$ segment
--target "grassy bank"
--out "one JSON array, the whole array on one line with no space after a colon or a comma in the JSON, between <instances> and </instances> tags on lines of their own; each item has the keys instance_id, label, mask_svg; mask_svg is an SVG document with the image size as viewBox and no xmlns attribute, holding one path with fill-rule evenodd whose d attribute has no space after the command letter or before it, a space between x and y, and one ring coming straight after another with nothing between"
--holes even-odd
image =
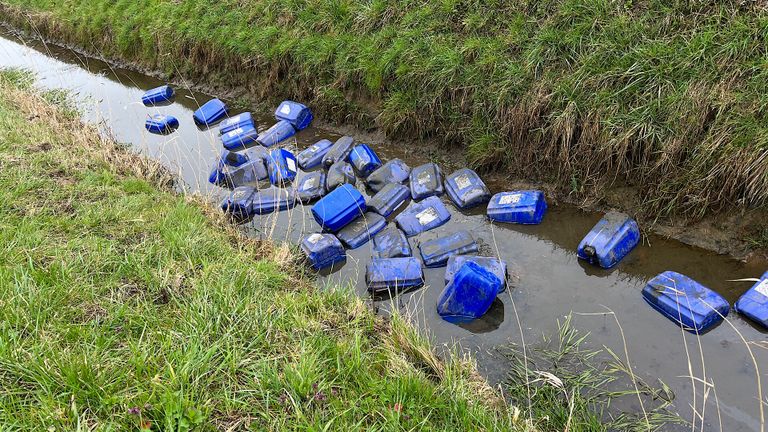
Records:
<instances>
[{"instance_id":1,"label":"grassy bank","mask_svg":"<svg viewBox=\"0 0 768 432\"><path fill-rule=\"evenodd\" d=\"M294 255L287 249L246 239L201 202L172 193L172 180L160 166L99 137L95 128L81 125L75 116L28 89L30 77L22 72L0 72L0 235L0 422L6 430L298 430L525 430L524 424L515 424L500 396L477 377L471 364L455 358L439 359L402 319L377 319L354 295L345 290L318 291L295 271Z\"/></svg>"},{"instance_id":2,"label":"grassy bank","mask_svg":"<svg viewBox=\"0 0 768 432\"><path fill-rule=\"evenodd\" d=\"M241 88L256 99L288 96L309 102L328 119L384 129L394 138L433 137L462 147L477 168L500 169L520 177L554 182L576 197L598 196L603 187L616 181L638 187L647 214L700 216L713 209L765 206L768 201L768 71L765 61L768 13L761 2L725 1L717 3L645 0L560 0L511 2L466 0L422 1L330 1L224 0L213 3L207 1L1 0L7 19L59 40L165 72L169 77L203 79L222 88Z\"/></svg>"}]
</instances>

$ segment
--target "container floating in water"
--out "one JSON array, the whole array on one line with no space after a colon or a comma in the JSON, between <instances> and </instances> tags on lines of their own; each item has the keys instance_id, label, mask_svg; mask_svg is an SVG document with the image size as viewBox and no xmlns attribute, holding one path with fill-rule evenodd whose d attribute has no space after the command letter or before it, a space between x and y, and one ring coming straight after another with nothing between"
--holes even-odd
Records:
<instances>
[{"instance_id":1,"label":"container floating in water","mask_svg":"<svg viewBox=\"0 0 768 432\"><path fill-rule=\"evenodd\" d=\"M762 276L759 281L754 284L751 288L740 297L734 306L736 311L746 316L764 328L768 329L768 270Z\"/></svg>"},{"instance_id":2,"label":"container floating in water","mask_svg":"<svg viewBox=\"0 0 768 432\"><path fill-rule=\"evenodd\" d=\"M368 207L373 211L384 217L388 217L405 202L410 196L410 192L408 188L402 184L390 183L385 186L369 200Z\"/></svg>"},{"instance_id":3,"label":"container floating in water","mask_svg":"<svg viewBox=\"0 0 768 432\"><path fill-rule=\"evenodd\" d=\"M223 171L225 167L237 167L249 161L249 157L243 154L223 150L221 154L217 159L209 175L209 182L219 186L226 186L225 176Z\"/></svg>"},{"instance_id":4,"label":"container floating in water","mask_svg":"<svg viewBox=\"0 0 768 432\"><path fill-rule=\"evenodd\" d=\"M375 170L382 166L382 162L375 152L366 144L360 144L353 148L348 158L351 164L354 168L356 172L361 178L365 178Z\"/></svg>"},{"instance_id":5,"label":"container floating in water","mask_svg":"<svg viewBox=\"0 0 768 432\"><path fill-rule=\"evenodd\" d=\"M729 311L729 304L722 296L684 275L671 271L667 271L658 275L648 282L642 291L643 298L656 310L689 332L698 333L705 332L722 321Z\"/></svg>"},{"instance_id":6,"label":"container floating in water","mask_svg":"<svg viewBox=\"0 0 768 432\"><path fill-rule=\"evenodd\" d=\"M145 128L151 133L163 135L170 134L178 128L179 124L178 120L174 116L157 114L148 118L145 123Z\"/></svg>"},{"instance_id":7,"label":"container floating in water","mask_svg":"<svg viewBox=\"0 0 768 432\"><path fill-rule=\"evenodd\" d=\"M306 149L300 152L297 156L297 161L301 169L305 170L309 170L321 165L323 158L333 145L331 141L326 139L322 139Z\"/></svg>"},{"instance_id":8,"label":"container floating in water","mask_svg":"<svg viewBox=\"0 0 768 432\"><path fill-rule=\"evenodd\" d=\"M349 136L343 136L337 140L325 154L323 158L323 166L327 168L338 162L345 161L350 153L354 145L354 139Z\"/></svg>"},{"instance_id":9,"label":"container floating in water","mask_svg":"<svg viewBox=\"0 0 768 432\"><path fill-rule=\"evenodd\" d=\"M365 214L343 228L337 233L337 237L350 249L355 249L363 245L373 238L378 232L385 228L386 224L386 220L381 216L372 212L366 212Z\"/></svg>"},{"instance_id":10,"label":"container floating in water","mask_svg":"<svg viewBox=\"0 0 768 432\"><path fill-rule=\"evenodd\" d=\"M392 183L401 184L407 181L411 170L410 167L401 160L396 158L389 161L374 171L366 178L366 182L369 188L376 192L380 191L385 185Z\"/></svg>"},{"instance_id":11,"label":"container floating in water","mask_svg":"<svg viewBox=\"0 0 768 432\"><path fill-rule=\"evenodd\" d=\"M450 198L459 209L468 209L489 201L491 196L489 190L480 178L475 171L466 168L458 170L447 177L445 181L445 189Z\"/></svg>"},{"instance_id":12,"label":"container floating in water","mask_svg":"<svg viewBox=\"0 0 768 432\"><path fill-rule=\"evenodd\" d=\"M373 257L380 258L410 257L412 253L407 237L401 230L394 226L390 225L382 230L373 237Z\"/></svg>"},{"instance_id":13,"label":"container floating in water","mask_svg":"<svg viewBox=\"0 0 768 432\"><path fill-rule=\"evenodd\" d=\"M255 188L248 186L244 186L235 188L228 197L223 200L221 204L221 207L224 212L231 214L236 217L245 218L253 214L252 211L253 196L255 195Z\"/></svg>"},{"instance_id":14,"label":"container floating in water","mask_svg":"<svg viewBox=\"0 0 768 432\"><path fill-rule=\"evenodd\" d=\"M418 203L414 203L395 218L396 223L399 228L403 230L406 235L410 237L435 228L444 224L450 220L451 216L448 210L438 197L432 196Z\"/></svg>"},{"instance_id":15,"label":"container floating in water","mask_svg":"<svg viewBox=\"0 0 768 432\"><path fill-rule=\"evenodd\" d=\"M609 212L599 221L585 237L578 246L578 257L594 265L607 269L613 267L633 249L639 243L640 237L639 227L636 222L627 215L619 212Z\"/></svg>"},{"instance_id":16,"label":"container floating in water","mask_svg":"<svg viewBox=\"0 0 768 432\"><path fill-rule=\"evenodd\" d=\"M326 231L333 232L337 232L357 218L366 213L366 204L363 195L352 185L346 184L337 188L326 195L313 205L312 210L313 217L322 228Z\"/></svg>"},{"instance_id":17,"label":"container floating in water","mask_svg":"<svg viewBox=\"0 0 768 432\"><path fill-rule=\"evenodd\" d=\"M424 242L419 245L421 256L426 267L438 267L446 265L447 261L451 256L478 252L478 246L468 231L459 231L447 236Z\"/></svg>"},{"instance_id":18,"label":"container floating in water","mask_svg":"<svg viewBox=\"0 0 768 432\"><path fill-rule=\"evenodd\" d=\"M145 106L149 106L165 102L170 101L174 95L174 91L172 87L168 85L164 85L159 87L148 90L144 93L142 97L142 101Z\"/></svg>"},{"instance_id":19,"label":"container floating in water","mask_svg":"<svg viewBox=\"0 0 768 432\"><path fill-rule=\"evenodd\" d=\"M335 264L346 260L346 253L340 241L332 234L313 233L303 238L301 242L301 248L312 268L319 270L329 267Z\"/></svg>"},{"instance_id":20,"label":"container floating in water","mask_svg":"<svg viewBox=\"0 0 768 432\"><path fill-rule=\"evenodd\" d=\"M267 164L270 182L274 185L279 186L292 182L296 178L297 172L297 168L296 159L292 152L285 149L273 149L267 158Z\"/></svg>"},{"instance_id":21,"label":"container floating in water","mask_svg":"<svg viewBox=\"0 0 768 432\"><path fill-rule=\"evenodd\" d=\"M488 204L487 211L487 215L490 220L497 222L523 224L539 224L547 210L547 206L543 192L536 190L525 190L521 191L503 192L494 195Z\"/></svg>"},{"instance_id":22,"label":"container floating in water","mask_svg":"<svg viewBox=\"0 0 768 432\"><path fill-rule=\"evenodd\" d=\"M259 181L264 180L269 176L263 160L259 159L254 159L247 162L236 167L225 165L221 168L218 185L232 188L252 184L257 184Z\"/></svg>"},{"instance_id":23,"label":"container floating in water","mask_svg":"<svg viewBox=\"0 0 768 432\"><path fill-rule=\"evenodd\" d=\"M445 274L445 284L448 285L454 278L459 269L467 262L472 262L492 273L501 281L501 287L499 292L503 292L506 288L507 270L507 265L505 261L498 258L466 255L457 255L448 258Z\"/></svg>"},{"instance_id":24,"label":"container floating in water","mask_svg":"<svg viewBox=\"0 0 768 432\"><path fill-rule=\"evenodd\" d=\"M279 121L268 129L260 134L257 139L257 142L263 146L268 148L273 146L294 136L296 131L291 124L285 121Z\"/></svg>"},{"instance_id":25,"label":"container floating in water","mask_svg":"<svg viewBox=\"0 0 768 432\"><path fill-rule=\"evenodd\" d=\"M412 198L417 201L432 196L438 196L444 194L443 177L440 169L435 163L428 163L413 169L410 174L410 186Z\"/></svg>"},{"instance_id":26,"label":"container floating in water","mask_svg":"<svg viewBox=\"0 0 768 432\"><path fill-rule=\"evenodd\" d=\"M469 261L463 264L456 273L452 280L444 289L439 296L437 304L437 312L444 320L454 323L467 323L483 316L488 310L500 291L502 283L496 275L474 262Z\"/></svg>"},{"instance_id":27,"label":"container floating in water","mask_svg":"<svg viewBox=\"0 0 768 432\"><path fill-rule=\"evenodd\" d=\"M252 196L252 214L261 215L287 210L294 207L296 200L294 192L291 188L284 189L284 188L271 187L259 191Z\"/></svg>"},{"instance_id":28,"label":"container floating in water","mask_svg":"<svg viewBox=\"0 0 768 432\"><path fill-rule=\"evenodd\" d=\"M203 105L193 113L193 118L196 124L200 126L209 126L214 124L224 118L227 114L227 107L221 100L214 98Z\"/></svg>"},{"instance_id":29,"label":"container floating in water","mask_svg":"<svg viewBox=\"0 0 768 432\"><path fill-rule=\"evenodd\" d=\"M366 268L366 283L369 290L373 293L383 293L387 292L394 293L405 290L422 286L424 283L423 271L420 263L416 258L408 257L403 257L399 258L373 258Z\"/></svg>"},{"instance_id":30,"label":"container floating in water","mask_svg":"<svg viewBox=\"0 0 768 432\"><path fill-rule=\"evenodd\" d=\"M308 107L300 103L288 100L286 100L279 105L275 112L275 117L279 122L280 120L289 122L296 130L303 130L309 126L313 119L313 115Z\"/></svg>"},{"instance_id":31,"label":"container floating in water","mask_svg":"<svg viewBox=\"0 0 768 432\"><path fill-rule=\"evenodd\" d=\"M296 193L299 200L303 203L308 203L320 198L326 194L325 185L325 173L322 171L316 171L304 175L298 182L296 186Z\"/></svg>"},{"instance_id":32,"label":"container floating in water","mask_svg":"<svg viewBox=\"0 0 768 432\"><path fill-rule=\"evenodd\" d=\"M248 126L252 127L256 130L256 125L250 112L245 112L240 114L227 118L220 123L219 128L219 134L223 135L239 128L242 128Z\"/></svg>"},{"instance_id":33,"label":"container floating in water","mask_svg":"<svg viewBox=\"0 0 768 432\"><path fill-rule=\"evenodd\" d=\"M234 129L222 135L221 136L222 143L224 148L231 151L238 151L250 148L258 144L257 140L259 136L257 131L253 125L246 125L245 126Z\"/></svg>"}]
</instances>

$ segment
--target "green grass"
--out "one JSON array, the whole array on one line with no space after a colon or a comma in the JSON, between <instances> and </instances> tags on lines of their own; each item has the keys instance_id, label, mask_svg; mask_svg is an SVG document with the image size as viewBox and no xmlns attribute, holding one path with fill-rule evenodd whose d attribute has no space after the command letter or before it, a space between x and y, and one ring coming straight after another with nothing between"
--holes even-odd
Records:
<instances>
[{"instance_id":1,"label":"green grass","mask_svg":"<svg viewBox=\"0 0 768 432\"><path fill-rule=\"evenodd\" d=\"M325 119L380 127L394 137L416 140L431 137L463 147L474 166L557 183L564 192L583 197L599 193L599 186L618 180L638 187L647 213L654 216L682 214L695 217L731 206L764 207L768 201L768 65L766 58L768 11L760 2L742 1L700 2L653 0L440 1L384 0L187 0L180 2L165 0L2 0L8 20L54 38L163 71L170 77L187 76L232 89L246 83L257 100L291 97L310 103Z\"/></svg>"},{"instance_id":2,"label":"green grass","mask_svg":"<svg viewBox=\"0 0 768 432\"><path fill-rule=\"evenodd\" d=\"M379 319L347 289L317 290L297 272L290 249L246 239L198 200L174 194L164 169L99 137L94 128L80 124L70 111L63 112L49 104L61 98L35 94L29 87L32 79L18 71L0 72L0 236L0 422L5 430L333 430L524 430L523 425L515 425L504 403L477 375L470 363L453 357L438 359L425 340L400 318Z\"/></svg>"}]
</instances>

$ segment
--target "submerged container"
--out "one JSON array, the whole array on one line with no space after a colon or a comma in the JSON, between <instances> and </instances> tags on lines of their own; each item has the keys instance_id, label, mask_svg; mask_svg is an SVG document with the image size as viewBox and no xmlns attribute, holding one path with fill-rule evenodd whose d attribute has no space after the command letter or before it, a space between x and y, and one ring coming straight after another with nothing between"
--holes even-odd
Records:
<instances>
[{"instance_id":1,"label":"submerged container","mask_svg":"<svg viewBox=\"0 0 768 432\"><path fill-rule=\"evenodd\" d=\"M221 136L222 143L224 148L231 151L237 151L247 149L258 144L257 140L259 136L256 128L252 125L245 125L245 126L234 129L222 135Z\"/></svg>"},{"instance_id":2,"label":"submerged container","mask_svg":"<svg viewBox=\"0 0 768 432\"><path fill-rule=\"evenodd\" d=\"M386 227L386 220L381 216L372 212L366 212L365 214L343 228L337 233L337 237L350 249L355 249L363 245L373 238L373 236Z\"/></svg>"},{"instance_id":3,"label":"submerged container","mask_svg":"<svg viewBox=\"0 0 768 432\"><path fill-rule=\"evenodd\" d=\"M312 210L313 217L322 228L326 231L333 232L337 232L345 226L366 212L365 198L353 185L346 184L337 188L326 195L313 205Z\"/></svg>"},{"instance_id":4,"label":"submerged container","mask_svg":"<svg viewBox=\"0 0 768 432\"><path fill-rule=\"evenodd\" d=\"M277 212L293 208L295 204L296 200L293 190L289 188L285 189L281 188L272 187L261 190L254 194L252 198L252 214L261 215Z\"/></svg>"},{"instance_id":5,"label":"submerged container","mask_svg":"<svg viewBox=\"0 0 768 432\"><path fill-rule=\"evenodd\" d=\"M722 296L684 275L671 271L665 271L649 281L642 291L643 298L656 310L688 331L695 333L705 332L722 321L729 311L729 304Z\"/></svg>"},{"instance_id":6,"label":"submerged container","mask_svg":"<svg viewBox=\"0 0 768 432\"><path fill-rule=\"evenodd\" d=\"M332 165L328 170L326 177L326 190L330 191L343 184L348 184L355 185L356 179L352 166L346 162L341 161Z\"/></svg>"},{"instance_id":7,"label":"submerged container","mask_svg":"<svg viewBox=\"0 0 768 432\"><path fill-rule=\"evenodd\" d=\"M474 262L466 262L459 269L452 280L441 293L437 302L437 312L444 320L454 323L466 323L481 317L486 313L497 296L501 288L501 281L496 275Z\"/></svg>"},{"instance_id":8,"label":"submerged container","mask_svg":"<svg viewBox=\"0 0 768 432\"><path fill-rule=\"evenodd\" d=\"M385 185L392 183L401 184L408 180L411 168L401 160L396 158L389 161L371 173L366 179L367 184L369 188L376 192L380 191Z\"/></svg>"},{"instance_id":9,"label":"submerged container","mask_svg":"<svg viewBox=\"0 0 768 432\"><path fill-rule=\"evenodd\" d=\"M411 237L440 226L444 224L450 220L451 216L448 210L439 198L432 196L418 203L414 203L395 218L396 223L400 229L402 229L407 236Z\"/></svg>"},{"instance_id":10,"label":"submerged container","mask_svg":"<svg viewBox=\"0 0 768 432\"><path fill-rule=\"evenodd\" d=\"M379 258L411 257L412 253L407 237L401 230L394 226L390 225L382 230L373 237L373 257Z\"/></svg>"},{"instance_id":11,"label":"submerged container","mask_svg":"<svg viewBox=\"0 0 768 432\"><path fill-rule=\"evenodd\" d=\"M147 119L145 123L145 128L151 133L164 135L169 134L176 130L179 126L179 122L175 117L168 115L155 114Z\"/></svg>"},{"instance_id":12,"label":"submerged container","mask_svg":"<svg viewBox=\"0 0 768 432\"><path fill-rule=\"evenodd\" d=\"M335 264L346 260L346 253L340 241L332 234L313 233L303 238L301 242L301 248L312 268L319 270L329 267Z\"/></svg>"},{"instance_id":13,"label":"submerged container","mask_svg":"<svg viewBox=\"0 0 768 432\"><path fill-rule=\"evenodd\" d=\"M296 189L297 198L303 203L308 203L324 196L326 192L325 187L325 173L322 171L316 171L304 175L298 182Z\"/></svg>"},{"instance_id":14,"label":"submerged container","mask_svg":"<svg viewBox=\"0 0 768 432\"><path fill-rule=\"evenodd\" d=\"M267 170L263 160L259 159L254 159L235 167L234 166L224 165L220 171L219 184L228 187L237 187L251 184L255 184L262 180L266 179L268 176Z\"/></svg>"},{"instance_id":15,"label":"submerged container","mask_svg":"<svg viewBox=\"0 0 768 432\"><path fill-rule=\"evenodd\" d=\"M313 119L313 115L308 107L300 103L288 100L286 100L279 105L275 112L275 118L280 121L280 120L289 122L297 130L302 130L308 127Z\"/></svg>"},{"instance_id":16,"label":"submerged container","mask_svg":"<svg viewBox=\"0 0 768 432\"><path fill-rule=\"evenodd\" d=\"M159 87L148 90L144 93L142 97L142 101L145 106L149 106L164 102L170 101L174 94L174 91L172 87L168 85L164 85Z\"/></svg>"},{"instance_id":17,"label":"submerged container","mask_svg":"<svg viewBox=\"0 0 768 432\"><path fill-rule=\"evenodd\" d=\"M401 257L399 258L374 258L367 264L366 273L366 281L369 291L376 293L390 292L392 293L422 286L424 283L423 271L420 263L416 258L408 257Z\"/></svg>"},{"instance_id":18,"label":"submerged container","mask_svg":"<svg viewBox=\"0 0 768 432\"><path fill-rule=\"evenodd\" d=\"M410 174L410 187L412 198L417 201L432 196L438 196L444 194L443 177L440 169L435 163L428 163L413 169Z\"/></svg>"},{"instance_id":19,"label":"submerged container","mask_svg":"<svg viewBox=\"0 0 768 432\"><path fill-rule=\"evenodd\" d=\"M459 209L468 209L489 201L491 197L490 192L484 183L477 174L476 172L470 169L465 168L456 171L448 176L445 181L445 189L450 198Z\"/></svg>"},{"instance_id":20,"label":"submerged container","mask_svg":"<svg viewBox=\"0 0 768 432\"><path fill-rule=\"evenodd\" d=\"M337 140L326 153L323 158L323 166L327 168L338 162L346 160L354 144L354 139L349 136L343 136Z\"/></svg>"},{"instance_id":21,"label":"submerged container","mask_svg":"<svg viewBox=\"0 0 768 432\"><path fill-rule=\"evenodd\" d=\"M260 134L257 139L257 142L263 146L268 148L294 136L296 131L291 124L285 121L280 121L275 124L265 131Z\"/></svg>"},{"instance_id":22,"label":"submerged container","mask_svg":"<svg viewBox=\"0 0 768 432\"><path fill-rule=\"evenodd\" d=\"M542 191L534 190L525 190L521 191L503 192L494 195L491 199L487 207L487 215L490 220L497 222L524 224L539 224L547 210L546 200Z\"/></svg>"},{"instance_id":23,"label":"submerged container","mask_svg":"<svg viewBox=\"0 0 768 432\"><path fill-rule=\"evenodd\" d=\"M222 101L217 98L214 98L203 105L193 113L193 118L196 124L200 126L209 126L224 118L227 114L227 107Z\"/></svg>"},{"instance_id":24,"label":"submerged container","mask_svg":"<svg viewBox=\"0 0 768 432\"><path fill-rule=\"evenodd\" d=\"M764 328L768 329L768 271L766 271L758 281L738 299L734 306L736 311L746 316Z\"/></svg>"},{"instance_id":25,"label":"submerged container","mask_svg":"<svg viewBox=\"0 0 768 432\"><path fill-rule=\"evenodd\" d=\"M300 152L297 156L297 161L301 169L305 170L309 170L321 165L323 158L333 145L331 141L326 139L322 139L306 149Z\"/></svg>"},{"instance_id":26,"label":"submerged container","mask_svg":"<svg viewBox=\"0 0 768 432\"><path fill-rule=\"evenodd\" d=\"M253 127L255 130L256 125L250 112L245 112L228 118L222 121L219 126L219 134L223 135L239 128L249 126Z\"/></svg>"},{"instance_id":27,"label":"submerged container","mask_svg":"<svg viewBox=\"0 0 768 432\"><path fill-rule=\"evenodd\" d=\"M637 223L626 214L618 212L609 212L597 223L581 242L578 247L578 257L587 261L591 264L607 269L613 267L639 243L640 233Z\"/></svg>"},{"instance_id":28,"label":"submerged container","mask_svg":"<svg viewBox=\"0 0 768 432\"><path fill-rule=\"evenodd\" d=\"M349 160L356 172L360 177L365 178L375 170L382 166L382 162L375 152L366 144L361 144L354 147L351 151L349 156Z\"/></svg>"},{"instance_id":29,"label":"submerged container","mask_svg":"<svg viewBox=\"0 0 768 432\"><path fill-rule=\"evenodd\" d=\"M226 185L225 176L223 171L225 167L237 167L249 161L249 157L244 154L223 150L221 154L217 159L209 175L209 182L216 185L222 186Z\"/></svg>"},{"instance_id":30,"label":"submerged container","mask_svg":"<svg viewBox=\"0 0 768 432\"><path fill-rule=\"evenodd\" d=\"M410 197L410 192L408 188L402 184L390 183L385 186L369 200L368 207L373 211L384 217L388 217Z\"/></svg>"},{"instance_id":31,"label":"submerged container","mask_svg":"<svg viewBox=\"0 0 768 432\"><path fill-rule=\"evenodd\" d=\"M267 158L267 164L270 182L274 185L279 186L283 184L291 182L296 178L297 172L296 158L291 151L280 148L271 151Z\"/></svg>"},{"instance_id":32,"label":"submerged container","mask_svg":"<svg viewBox=\"0 0 768 432\"><path fill-rule=\"evenodd\" d=\"M501 287L499 292L503 292L506 288L507 270L507 265L505 261L498 258L466 255L457 255L449 258L447 262L445 274L445 284L447 285L454 280L454 278L459 269L467 262L472 262L492 273L501 281Z\"/></svg>"},{"instance_id":33,"label":"submerged container","mask_svg":"<svg viewBox=\"0 0 768 432\"><path fill-rule=\"evenodd\" d=\"M236 217L245 218L253 214L252 209L253 197L256 193L254 188L249 186L244 186L235 188L228 197L223 200L221 204L221 207L224 212L231 214Z\"/></svg>"},{"instance_id":34,"label":"submerged container","mask_svg":"<svg viewBox=\"0 0 768 432\"><path fill-rule=\"evenodd\" d=\"M424 242L419 245L421 256L426 267L438 267L446 265L447 261L451 256L478 252L478 245L467 231L462 230L447 236Z\"/></svg>"}]
</instances>

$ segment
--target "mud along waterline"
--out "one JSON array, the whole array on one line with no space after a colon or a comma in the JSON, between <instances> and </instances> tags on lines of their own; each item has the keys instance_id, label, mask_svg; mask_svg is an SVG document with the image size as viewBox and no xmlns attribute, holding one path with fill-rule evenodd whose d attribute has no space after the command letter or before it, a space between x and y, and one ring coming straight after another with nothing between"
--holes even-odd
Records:
<instances>
[{"instance_id":1,"label":"mud along waterline","mask_svg":"<svg viewBox=\"0 0 768 432\"><path fill-rule=\"evenodd\" d=\"M725 323L699 338L684 332L646 305L639 292L647 280L663 270L674 270L690 276L719 292L732 303L751 285L727 280L760 276L768 266L767 262L753 261L744 263L652 235L611 272L585 265L576 259L575 250L580 239L601 216L564 205L552 207L540 226L513 226L488 224L482 209L469 212L454 211L450 222L417 238L422 241L463 229L470 231L480 244L481 255L498 256L508 261L512 286L503 293L486 316L471 325L457 326L439 319L435 310L435 301L443 285L443 268L425 270L426 286L394 299L372 299L372 305L384 311L394 305L411 314L416 323L438 344L455 345L474 354L481 370L492 382L500 382L506 374L505 360L496 349L510 343L535 345L543 335L557 332L557 321L573 311L575 324L581 331L590 332L589 344L598 347L605 345L616 353L623 353L625 339L630 362L639 376L650 383L658 377L671 386L677 396L675 404L683 418L691 419L691 405L704 414L708 430L719 430L718 405L724 431L751 431L760 429L758 381L752 358L760 365L768 365L768 354L760 345L766 343L766 334L732 311ZM217 200L226 192L207 183L208 171L221 149L216 130L200 130L192 123L192 111L211 96L178 89L175 104L147 109L139 101L143 90L162 84L152 77L120 69L63 48L26 41L4 32L0 38L0 67L24 67L36 73L40 87L72 91L87 121L98 122L120 142L129 143L138 151L162 161L183 179L185 188ZM305 234L319 230L307 206L297 206L294 210L255 219L244 227L251 235L296 243ZM369 244L348 252L347 263L319 276L318 284L351 284L360 296L368 296L364 283L365 265L372 253ZM399 157L413 167L430 160L417 142L410 145L374 145L381 158ZM178 131L170 136L149 135L142 126L147 115L158 112L175 115L182 123ZM311 128L300 133L292 146L300 150L323 138L336 139L340 134L328 129ZM704 386L699 379L713 384L717 395L704 398ZM273 123L270 113L259 113L261 127ZM490 180L489 186L494 193L508 188L502 183ZM618 328L612 312L621 324Z\"/></svg>"}]
</instances>

